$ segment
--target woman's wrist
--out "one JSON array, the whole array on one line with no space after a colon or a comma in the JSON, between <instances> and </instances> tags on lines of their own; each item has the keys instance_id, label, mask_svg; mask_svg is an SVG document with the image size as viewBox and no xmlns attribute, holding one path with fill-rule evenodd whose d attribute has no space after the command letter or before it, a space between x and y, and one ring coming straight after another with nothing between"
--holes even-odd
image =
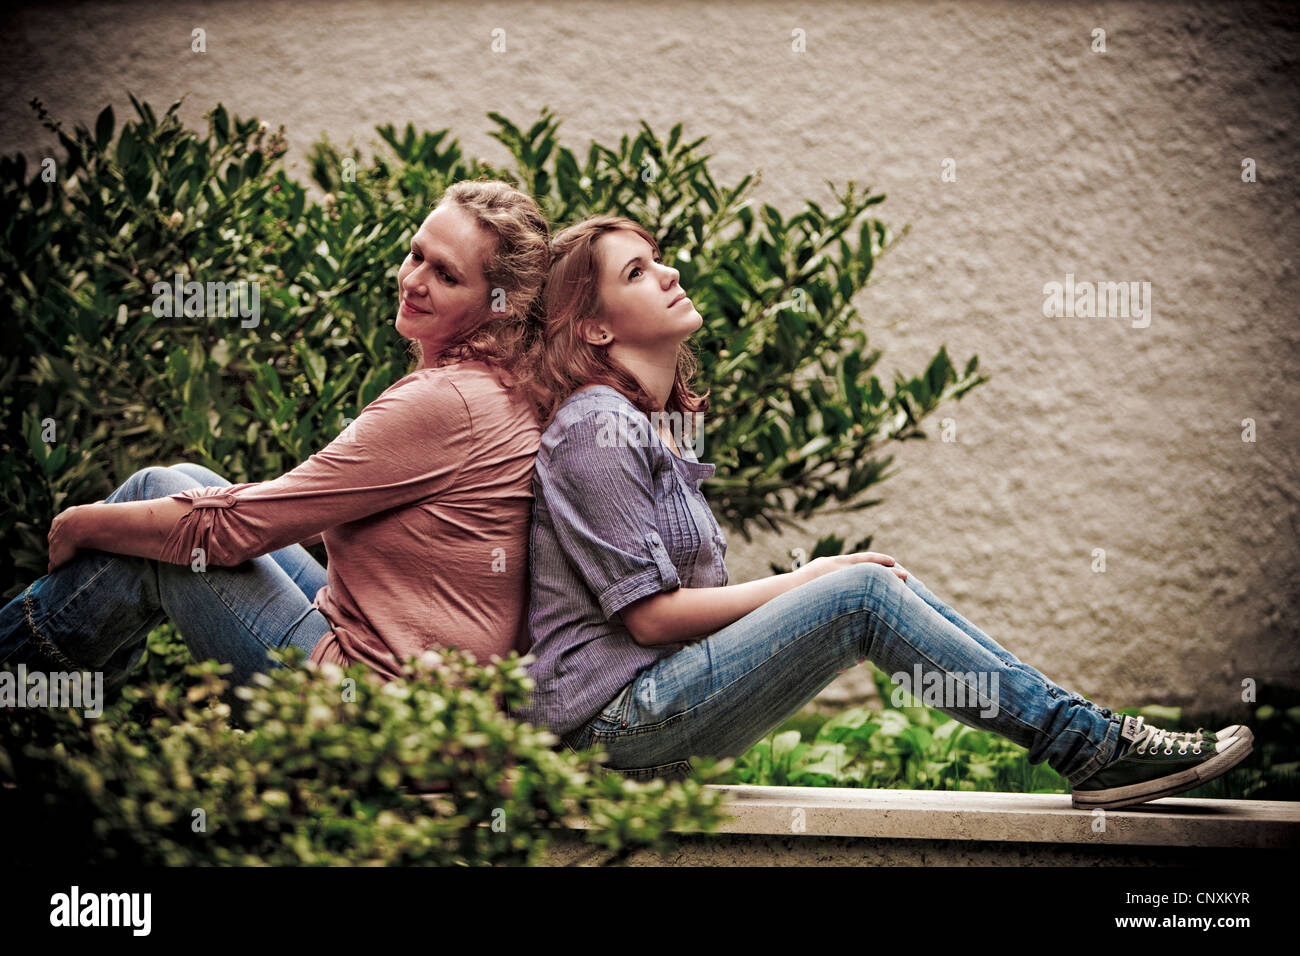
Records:
<instances>
[{"instance_id":1,"label":"woman's wrist","mask_svg":"<svg viewBox=\"0 0 1300 956\"><path fill-rule=\"evenodd\" d=\"M811 562L799 566L798 568L786 573L790 578L789 589L793 589L814 580L818 575L812 568Z\"/></svg>"},{"instance_id":2,"label":"woman's wrist","mask_svg":"<svg viewBox=\"0 0 1300 956\"><path fill-rule=\"evenodd\" d=\"M85 504L73 506L66 510L66 532L74 545L82 549L92 549L99 548L99 544L94 540L95 518L94 509L98 508L99 504Z\"/></svg>"}]
</instances>

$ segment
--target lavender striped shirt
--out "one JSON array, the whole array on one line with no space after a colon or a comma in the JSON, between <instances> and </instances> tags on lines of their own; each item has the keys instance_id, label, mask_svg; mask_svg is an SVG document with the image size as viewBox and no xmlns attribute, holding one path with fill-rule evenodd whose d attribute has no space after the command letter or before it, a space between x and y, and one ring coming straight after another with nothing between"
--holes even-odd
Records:
<instances>
[{"instance_id":1,"label":"lavender striped shirt","mask_svg":"<svg viewBox=\"0 0 1300 956\"><path fill-rule=\"evenodd\" d=\"M562 736L589 721L640 671L684 645L672 643L645 648L634 641L617 612L639 599L678 587L713 588L727 584L726 541L698 485L716 469L684 449L687 458L677 457L656 433L646 415L614 388L602 385L576 392L564 402L543 435L533 478L534 503L530 539L530 633L535 661L528 669L536 684L530 705L513 714Z\"/></svg>"}]
</instances>

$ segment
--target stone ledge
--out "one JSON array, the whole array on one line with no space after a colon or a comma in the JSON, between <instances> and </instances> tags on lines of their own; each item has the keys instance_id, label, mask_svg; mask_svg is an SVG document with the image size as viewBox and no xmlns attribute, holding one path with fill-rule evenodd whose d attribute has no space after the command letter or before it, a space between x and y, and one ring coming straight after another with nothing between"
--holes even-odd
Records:
<instances>
[{"instance_id":1,"label":"stone ledge","mask_svg":"<svg viewBox=\"0 0 1300 956\"><path fill-rule=\"evenodd\" d=\"M1069 795L839 788L724 785L709 788L725 792L731 819L718 828L718 834L744 834L792 838L821 837L1090 845L1265 849L1295 848L1300 845L1300 803L1285 801L1223 800L1168 797L1137 806L1104 812L1072 809Z\"/></svg>"}]
</instances>

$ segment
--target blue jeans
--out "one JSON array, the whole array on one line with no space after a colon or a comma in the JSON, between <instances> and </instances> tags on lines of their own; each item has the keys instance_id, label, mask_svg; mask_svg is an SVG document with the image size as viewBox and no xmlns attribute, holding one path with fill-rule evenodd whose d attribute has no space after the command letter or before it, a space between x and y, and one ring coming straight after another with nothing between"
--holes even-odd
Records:
<instances>
[{"instance_id":1,"label":"blue jeans","mask_svg":"<svg viewBox=\"0 0 1300 956\"><path fill-rule=\"evenodd\" d=\"M144 652L148 634L170 617L196 660L214 659L234 666L227 678L234 687L272 666L266 650L296 646L309 654L331 625L312 603L318 590L326 584L326 570L300 545L293 545L232 567L208 566L202 573L184 565L94 550L80 550L69 562L40 578L0 610L0 662L48 671L101 671L107 695L121 687ZM160 498L185 489L231 483L205 468L190 463L167 467L153 466L135 472L105 500L110 503Z\"/></svg>"},{"instance_id":2,"label":"blue jeans","mask_svg":"<svg viewBox=\"0 0 1300 956\"><path fill-rule=\"evenodd\" d=\"M910 572L905 582L883 564L861 563L829 573L775 598L729 626L670 655L643 670L594 718L562 739L575 751L599 745L610 756L604 765L634 779L682 777L691 771L690 756L737 757L795 713L845 669L869 659L889 675L908 674L914 696L928 704L924 688L942 685L950 690L932 697L938 709L969 726L997 733L1028 749L1031 764L1044 761L1074 785L1100 768L1115 751L1122 718L1064 689L1018 659L936 597Z\"/></svg>"}]
</instances>

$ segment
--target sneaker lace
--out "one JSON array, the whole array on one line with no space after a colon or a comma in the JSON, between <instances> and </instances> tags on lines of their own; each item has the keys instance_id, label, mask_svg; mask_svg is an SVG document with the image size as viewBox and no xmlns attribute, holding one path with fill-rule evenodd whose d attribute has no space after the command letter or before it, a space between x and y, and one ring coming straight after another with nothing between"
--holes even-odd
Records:
<instances>
[{"instance_id":1,"label":"sneaker lace","mask_svg":"<svg viewBox=\"0 0 1300 956\"><path fill-rule=\"evenodd\" d=\"M1203 727L1194 732L1173 732L1145 724L1144 717L1138 716L1137 738L1133 742L1133 748L1137 753L1155 752L1164 747L1163 753L1170 756L1176 743L1180 755L1185 755L1190 747L1192 753L1200 754L1203 740Z\"/></svg>"}]
</instances>

